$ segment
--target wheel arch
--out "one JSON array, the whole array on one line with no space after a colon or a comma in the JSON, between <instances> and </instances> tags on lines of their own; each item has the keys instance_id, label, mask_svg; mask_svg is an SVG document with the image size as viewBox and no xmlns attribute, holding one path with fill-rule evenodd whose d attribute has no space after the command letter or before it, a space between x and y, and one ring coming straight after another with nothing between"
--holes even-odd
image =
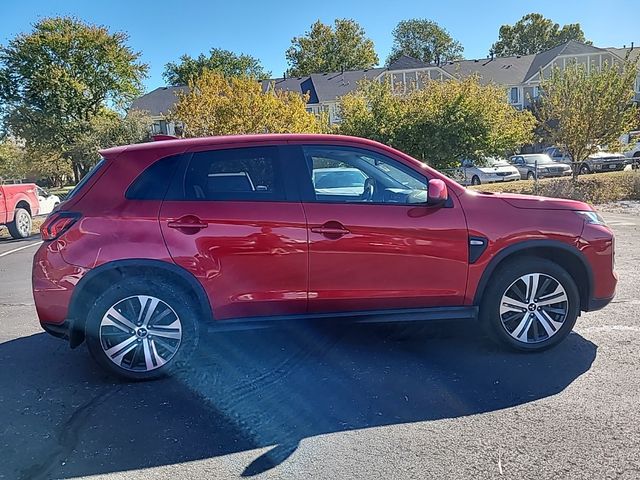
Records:
<instances>
[{"instance_id":1,"label":"wheel arch","mask_svg":"<svg viewBox=\"0 0 640 480\"><path fill-rule=\"evenodd\" d=\"M479 306L482 300L482 295L492 277L500 267L517 258L528 257L534 257L545 258L556 263L567 271L572 277L577 285L580 296L580 304L581 310L586 311L592 294L593 284L593 271L581 252L576 248L560 241L550 240L528 240L506 247L495 254L485 269L475 291L473 304Z\"/></svg>"},{"instance_id":2,"label":"wheel arch","mask_svg":"<svg viewBox=\"0 0 640 480\"><path fill-rule=\"evenodd\" d=\"M201 321L207 322L213 319L211 305L203 287L193 275L183 268L172 263L160 260L140 259L125 259L106 263L89 271L76 286L71 298L68 316L71 321L71 327L69 335L72 349L84 342L86 316L95 298L109 286L125 278L151 276L155 279L162 279L173 282L190 295L201 315Z\"/></svg>"},{"instance_id":3,"label":"wheel arch","mask_svg":"<svg viewBox=\"0 0 640 480\"><path fill-rule=\"evenodd\" d=\"M27 200L23 199L22 199L17 202L15 209L21 208L25 210L29 213L30 216L33 216L32 209L30 204Z\"/></svg>"}]
</instances>

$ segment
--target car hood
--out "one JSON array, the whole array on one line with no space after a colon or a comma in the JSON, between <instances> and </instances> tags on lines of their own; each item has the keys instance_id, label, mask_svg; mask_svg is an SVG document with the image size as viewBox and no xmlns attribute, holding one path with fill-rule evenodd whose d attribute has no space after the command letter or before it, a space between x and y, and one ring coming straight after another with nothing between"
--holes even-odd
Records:
<instances>
[{"instance_id":1,"label":"car hood","mask_svg":"<svg viewBox=\"0 0 640 480\"><path fill-rule=\"evenodd\" d=\"M566 210L593 211L592 207L586 203L574 200L526 195L503 193L481 192L480 195L485 195L499 198L515 208L528 209L551 210Z\"/></svg>"}]
</instances>

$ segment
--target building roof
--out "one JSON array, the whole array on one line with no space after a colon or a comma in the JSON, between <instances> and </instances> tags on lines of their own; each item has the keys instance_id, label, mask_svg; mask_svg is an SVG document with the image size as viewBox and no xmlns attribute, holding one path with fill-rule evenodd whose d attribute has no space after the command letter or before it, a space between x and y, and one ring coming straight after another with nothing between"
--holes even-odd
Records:
<instances>
[{"instance_id":1,"label":"building roof","mask_svg":"<svg viewBox=\"0 0 640 480\"><path fill-rule=\"evenodd\" d=\"M544 52L534 55L516 56L454 61L441 65L429 64L405 55L400 57L386 68L377 68L313 74L299 77L278 78L261 81L263 91L273 88L309 95L308 103L313 104L336 101L336 99L356 89L359 82L365 79L374 80L387 71L437 68L454 77L464 77L475 74L479 76L482 83L494 83L507 86L521 84L527 82L559 56L568 56L585 54L612 53L623 59L629 53L632 60L637 59L640 54L640 48L611 48L603 49L571 40ZM131 108L146 111L153 116L160 116L167 113L175 103L177 91L186 91L187 87L160 87L134 101Z\"/></svg>"},{"instance_id":2,"label":"building roof","mask_svg":"<svg viewBox=\"0 0 640 480\"><path fill-rule=\"evenodd\" d=\"M493 83L505 85L516 85L524 82L531 65L535 59L536 55L528 55L526 56L500 57L488 58L476 60L465 60L449 62L442 67L446 72L455 77L466 77L475 74L480 77L480 82L484 84Z\"/></svg>"},{"instance_id":3,"label":"building roof","mask_svg":"<svg viewBox=\"0 0 640 480\"><path fill-rule=\"evenodd\" d=\"M309 95L309 103L313 104L322 102L331 101L352 91L357 88L358 82L364 79L374 80L384 69L380 68L375 68L366 70L358 70L313 74L307 76L271 79L262 81L263 90L267 90L273 88L290 91L295 91L300 93Z\"/></svg>"},{"instance_id":4,"label":"building roof","mask_svg":"<svg viewBox=\"0 0 640 480\"><path fill-rule=\"evenodd\" d=\"M177 100L176 93L181 92L186 92L189 88L185 86L171 86L169 87L160 87L134 100L131 105L130 109L144 111L153 117L165 115L175 104Z\"/></svg>"},{"instance_id":5,"label":"building roof","mask_svg":"<svg viewBox=\"0 0 640 480\"><path fill-rule=\"evenodd\" d=\"M405 55L401 55L399 58L389 64L387 68L389 70L398 70L413 69L430 67L436 65L427 63L415 58Z\"/></svg>"}]
</instances>

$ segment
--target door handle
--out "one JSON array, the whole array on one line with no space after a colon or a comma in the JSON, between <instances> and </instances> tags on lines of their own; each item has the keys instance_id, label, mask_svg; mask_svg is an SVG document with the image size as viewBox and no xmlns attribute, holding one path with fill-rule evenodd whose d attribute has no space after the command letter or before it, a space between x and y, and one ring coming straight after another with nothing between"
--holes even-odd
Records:
<instances>
[{"instance_id":1,"label":"door handle","mask_svg":"<svg viewBox=\"0 0 640 480\"><path fill-rule=\"evenodd\" d=\"M169 228L180 229L196 229L198 230L206 228L209 224L207 222L203 222L201 219L196 216L191 215L187 215L174 220L169 220L167 225Z\"/></svg>"},{"instance_id":2,"label":"door handle","mask_svg":"<svg viewBox=\"0 0 640 480\"><path fill-rule=\"evenodd\" d=\"M351 232L338 222L332 221L324 224L318 227L312 227L310 230L314 233L321 234L330 237L337 237L345 235Z\"/></svg>"}]
</instances>

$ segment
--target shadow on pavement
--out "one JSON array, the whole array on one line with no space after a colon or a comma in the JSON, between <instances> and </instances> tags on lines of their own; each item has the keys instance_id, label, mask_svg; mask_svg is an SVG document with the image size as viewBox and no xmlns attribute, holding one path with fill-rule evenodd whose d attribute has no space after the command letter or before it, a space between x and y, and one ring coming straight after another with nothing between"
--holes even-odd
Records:
<instances>
[{"instance_id":1,"label":"shadow on pavement","mask_svg":"<svg viewBox=\"0 0 640 480\"><path fill-rule=\"evenodd\" d=\"M33 234L28 237L21 239L15 239L9 236L5 230L0 229L0 245L10 245L15 244L16 247L20 246L20 244L30 242L36 240L40 240L41 238L40 234Z\"/></svg>"},{"instance_id":2,"label":"shadow on pavement","mask_svg":"<svg viewBox=\"0 0 640 480\"><path fill-rule=\"evenodd\" d=\"M148 383L121 383L110 378L94 365L84 347L71 352L63 341L39 334L0 344L0 426L0 445L3 453L0 468L0 478L65 478L175 464L266 447L270 450L236 472L247 477L266 471L287 459L302 439L321 434L388 425L452 418L507 408L556 394L588 370L596 356L597 346L575 333L554 350L534 355L505 352L478 338L478 330L451 323L444 338L416 335L411 341L397 342L380 338L375 327L324 328L310 327L207 335L193 364L172 378Z\"/></svg>"}]
</instances>

